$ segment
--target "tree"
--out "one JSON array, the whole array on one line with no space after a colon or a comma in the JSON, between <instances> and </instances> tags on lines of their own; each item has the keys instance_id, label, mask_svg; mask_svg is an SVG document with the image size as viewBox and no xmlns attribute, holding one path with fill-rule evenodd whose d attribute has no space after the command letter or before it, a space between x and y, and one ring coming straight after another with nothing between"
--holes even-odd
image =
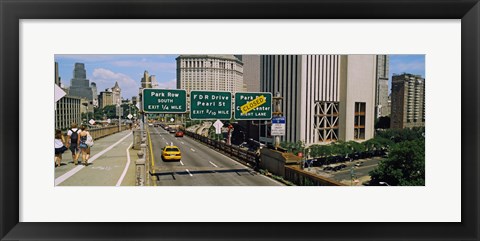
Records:
<instances>
[{"instance_id":1,"label":"tree","mask_svg":"<svg viewBox=\"0 0 480 241\"><path fill-rule=\"evenodd\" d=\"M375 124L375 129L389 129L390 127L390 117L386 116L382 116L381 118L380 116Z\"/></svg>"},{"instance_id":2,"label":"tree","mask_svg":"<svg viewBox=\"0 0 480 241\"><path fill-rule=\"evenodd\" d=\"M380 162L377 168L370 172L371 179L370 184L373 185L379 185L380 182L385 182L391 185L410 186L425 185L425 139L417 139L417 140L401 142L393 145L387 158L381 161Z\"/></svg>"}]
</instances>

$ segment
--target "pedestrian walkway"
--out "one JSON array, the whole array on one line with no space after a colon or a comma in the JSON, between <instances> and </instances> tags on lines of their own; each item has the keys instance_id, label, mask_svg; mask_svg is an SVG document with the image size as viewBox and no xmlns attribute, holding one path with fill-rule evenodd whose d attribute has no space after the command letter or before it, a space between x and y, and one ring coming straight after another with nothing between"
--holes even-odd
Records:
<instances>
[{"instance_id":1,"label":"pedestrian walkway","mask_svg":"<svg viewBox=\"0 0 480 241\"><path fill-rule=\"evenodd\" d=\"M74 165L71 153L68 149L63 155L62 165L55 168L55 186L135 186L135 161L137 158L137 151L132 149L133 138L131 130L127 130L96 140L91 150L91 155L88 166L78 165ZM81 164L81 153L78 160Z\"/></svg>"}]
</instances>

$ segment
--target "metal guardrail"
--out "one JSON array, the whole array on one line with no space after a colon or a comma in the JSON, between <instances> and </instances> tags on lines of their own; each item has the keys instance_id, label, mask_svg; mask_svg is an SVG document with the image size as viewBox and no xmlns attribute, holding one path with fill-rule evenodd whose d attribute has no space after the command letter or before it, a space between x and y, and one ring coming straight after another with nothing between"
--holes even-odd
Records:
<instances>
[{"instance_id":1,"label":"metal guardrail","mask_svg":"<svg viewBox=\"0 0 480 241\"><path fill-rule=\"evenodd\" d=\"M250 152L234 146L228 145L220 141L210 139L210 138L194 133L193 132L185 131L184 134L207 145L218 151L229 155L242 163L251 167L254 167L256 164L255 160L257 155L253 152Z\"/></svg>"}]
</instances>

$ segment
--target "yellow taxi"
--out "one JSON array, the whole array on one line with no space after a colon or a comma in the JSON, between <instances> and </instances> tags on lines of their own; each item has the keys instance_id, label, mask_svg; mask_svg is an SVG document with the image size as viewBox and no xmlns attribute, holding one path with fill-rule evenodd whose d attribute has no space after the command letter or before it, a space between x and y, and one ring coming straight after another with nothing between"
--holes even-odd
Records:
<instances>
[{"instance_id":1,"label":"yellow taxi","mask_svg":"<svg viewBox=\"0 0 480 241\"><path fill-rule=\"evenodd\" d=\"M176 146L171 145L169 146L165 146L162 151L162 159L165 161L180 161L181 159L181 154L180 149Z\"/></svg>"}]
</instances>

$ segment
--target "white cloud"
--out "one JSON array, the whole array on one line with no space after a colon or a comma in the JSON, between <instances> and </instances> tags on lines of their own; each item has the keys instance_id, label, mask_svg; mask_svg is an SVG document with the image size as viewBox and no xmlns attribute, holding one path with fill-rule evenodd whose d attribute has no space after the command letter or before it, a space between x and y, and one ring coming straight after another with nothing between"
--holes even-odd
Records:
<instances>
[{"instance_id":1,"label":"white cloud","mask_svg":"<svg viewBox=\"0 0 480 241\"><path fill-rule=\"evenodd\" d=\"M176 73L176 63L154 62L150 62L143 58L141 62L137 61L126 60L114 61L111 63L113 66L122 67L141 67L151 73L166 72L172 73Z\"/></svg>"},{"instance_id":2,"label":"white cloud","mask_svg":"<svg viewBox=\"0 0 480 241\"><path fill-rule=\"evenodd\" d=\"M116 73L110 70L101 68L94 69L92 74L91 81L96 83L97 85L98 92L103 91L107 88L110 88L114 86L115 82L118 82L118 84L121 89L122 93L122 97L126 98L131 99L132 96L136 96L138 93L139 84L133 79L129 76L125 74L121 73Z\"/></svg>"},{"instance_id":3,"label":"white cloud","mask_svg":"<svg viewBox=\"0 0 480 241\"><path fill-rule=\"evenodd\" d=\"M159 83L159 88L162 89L176 89L176 82L177 84L176 79L172 79L172 80L164 82L159 82L158 85Z\"/></svg>"}]
</instances>

